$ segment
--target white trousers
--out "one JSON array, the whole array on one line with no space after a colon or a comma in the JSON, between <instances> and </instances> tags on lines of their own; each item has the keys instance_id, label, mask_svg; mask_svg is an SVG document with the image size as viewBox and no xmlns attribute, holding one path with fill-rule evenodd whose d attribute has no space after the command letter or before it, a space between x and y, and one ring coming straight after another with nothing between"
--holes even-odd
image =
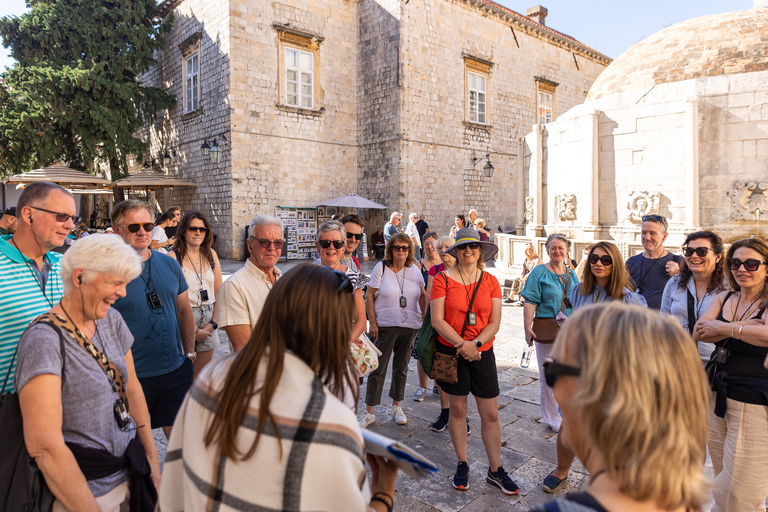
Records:
<instances>
[{"instance_id":1,"label":"white trousers","mask_svg":"<svg viewBox=\"0 0 768 512\"><path fill-rule=\"evenodd\" d=\"M539 370L540 392L540 404L542 416L542 420L548 425L558 430L562 422L562 418L551 388L547 386L544 373L543 364L546 359L551 357L554 343L546 344L535 342L537 361Z\"/></svg>"},{"instance_id":2,"label":"white trousers","mask_svg":"<svg viewBox=\"0 0 768 512\"><path fill-rule=\"evenodd\" d=\"M127 480L105 495L95 498L102 512L128 512L130 509L130 496L128 480ZM52 512L69 512L57 498L54 502Z\"/></svg>"}]
</instances>

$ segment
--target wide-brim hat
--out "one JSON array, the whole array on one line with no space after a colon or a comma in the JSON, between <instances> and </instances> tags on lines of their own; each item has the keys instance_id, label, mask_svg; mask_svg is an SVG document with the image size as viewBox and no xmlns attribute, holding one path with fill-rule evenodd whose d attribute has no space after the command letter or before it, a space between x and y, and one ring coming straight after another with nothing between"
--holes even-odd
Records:
<instances>
[{"instance_id":1,"label":"wide-brim hat","mask_svg":"<svg viewBox=\"0 0 768 512\"><path fill-rule=\"evenodd\" d=\"M456 252L459 247L466 244L476 242L482 244L484 261L484 263L494 258L498 251L498 247L495 243L488 241L482 241L478 232L472 228L461 228L456 235L456 243L447 249L446 252L458 259Z\"/></svg>"}]
</instances>

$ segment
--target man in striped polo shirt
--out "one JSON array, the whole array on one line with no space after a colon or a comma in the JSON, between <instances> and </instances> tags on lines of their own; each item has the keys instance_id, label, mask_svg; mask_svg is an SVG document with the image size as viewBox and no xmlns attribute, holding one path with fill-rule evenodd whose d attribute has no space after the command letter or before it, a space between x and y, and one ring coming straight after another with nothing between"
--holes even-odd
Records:
<instances>
[{"instance_id":1,"label":"man in striped polo shirt","mask_svg":"<svg viewBox=\"0 0 768 512\"><path fill-rule=\"evenodd\" d=\"M19 198L17 206L17 229L14 235L0 235L0 282L3 286L0 296L0 322L3 327L0 331L0 382L6 376L21 335L32 320L50 309L60 300L63 291L60 275L60 255L50 250L61 246L77 222L75 202L70 192L58 185L48 182L37 182L26 187ZM4 392L13 391L13 372L11 372Z\"/></svg>"}]
</instances>

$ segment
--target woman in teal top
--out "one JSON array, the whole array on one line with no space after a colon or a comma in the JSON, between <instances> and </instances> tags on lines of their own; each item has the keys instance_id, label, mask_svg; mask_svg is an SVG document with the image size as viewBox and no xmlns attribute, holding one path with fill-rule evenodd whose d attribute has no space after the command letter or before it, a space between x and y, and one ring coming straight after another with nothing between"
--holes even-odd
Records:
<instances>
[{"instance_id":1,"label":"woman in teal top","mask_svg":"<svg viewBox=\"0 0 768 512\"><path fill-rule=\"evenodd\" d=\"M582 276L584 280L576 285L571 295L571 300L574 312L587 305L616 300L628 304L632 304L647 307L646 301L644 297L632 291L633 286L619 250L615 245L609 242L598 242L591 247L589 252L586 256L586 267ZM562 431L557 440L557 468L544 479L543 490L550 493L558 489L566 480L571 466L575 457L574 451L561 441Z\"/></svg>"},{"instance_id":2,"label":"woman in teal top","mask_svg":"<svg viewBox=\"0 0 768 512\"><path fill-rule=\"evenodd\" d=\"M561 311L567 317L571 312L572 306L569 298L579 281L574 270L565 265L571 244L565 235L553 234L548 237L545 245L550 261L533 269L529 275L522 293L525 300L524 313L525 339L529 344L536 342L537 359L539 368L542 421L558 432L562 419L551 389L543 384L544 380L543 362L552 355L552 342L540 343L536 341L537 335L532 326L534 318L556 318Z\"/></svg>"}]
</instances>

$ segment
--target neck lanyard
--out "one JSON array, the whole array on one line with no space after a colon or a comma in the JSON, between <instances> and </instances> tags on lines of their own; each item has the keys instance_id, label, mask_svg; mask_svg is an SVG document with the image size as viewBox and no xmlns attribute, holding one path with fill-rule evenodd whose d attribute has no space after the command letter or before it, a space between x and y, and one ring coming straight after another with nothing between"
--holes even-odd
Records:
<instances>
[{"instance_id":1,"label":"neck lanyard","mask_svg":"<svg viewBox=\"0 0 768 512\"><path fill-rule=\"evenodd\" d=\"M53 307L53 303L47 296L46 292L45 287L38 276L41 276L43 271L39 269L39 273L35 271L30 262L31 260L26 257L20 250L13 239L11 237L11 242L17 250L27 265L28 268L32 274L34 279L36 283L40 289L44 298L49 305L49 306ZM43 265L45 268L45 255L43 255Z\"/></svg>"},{"instance_id":2,"label":"neck lanyard","mask_svg":"<svg viewBox=\"0 0 768 512\"><path fill-rule=\"evenodd\" d=\"M663 250L662 252L662 256L653 260L653 262L645 273L643 273L644 262L646 258L643 254L643 258L641 261L641 273L640 271L641 276L638 283L638 288L641 288L645 278L650 272L654 267L657 262L663 258Z\"/></svg>"},{"instance_id":3,"label":"neck lanyard","mask_svg":"<svg viewBox=\"0 0 768 512\"><path fill-rule=\"evenodd\" d=\"M405 267L402 268L403 274L403 278L401 282L397 272L395 272L394 267L394 263L392 268L390 269L395 276L397 282L400 289L401 296L400 297L400 308L407 308L407 301L404 295L404 290L405 278L404 273ZM385 267L386 269L386 264Z\"/></svg>"}]
</instances>

